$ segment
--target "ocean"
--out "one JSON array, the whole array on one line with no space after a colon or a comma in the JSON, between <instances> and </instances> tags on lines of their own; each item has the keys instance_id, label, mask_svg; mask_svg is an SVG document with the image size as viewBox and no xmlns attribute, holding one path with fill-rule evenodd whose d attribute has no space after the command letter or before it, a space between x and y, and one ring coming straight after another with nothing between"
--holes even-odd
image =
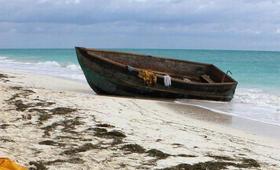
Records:
<instances>
[{"instance_id":1,"label":"ocean","mask_svg":"<svg viewBox=\"0 0 280 170\"><path fill-rule=\"evenodd\" d=\"M224 71L230 70L233 78L239 82L234 99L230 102L218 102L208 101L190 100L186 99L182 100L177 100L175 102L191 104L206 108L226 114L234 115L240 117L254 120L280 126L280 52L262 51L213 50L172 49L113 49L115 50L146 54L172 58L202 62L215 64ZM86 83L84 76L79 66L74 49L0 49L0 68L25 72L54 76L80 81Z\"/></svg>"}]
</instances>

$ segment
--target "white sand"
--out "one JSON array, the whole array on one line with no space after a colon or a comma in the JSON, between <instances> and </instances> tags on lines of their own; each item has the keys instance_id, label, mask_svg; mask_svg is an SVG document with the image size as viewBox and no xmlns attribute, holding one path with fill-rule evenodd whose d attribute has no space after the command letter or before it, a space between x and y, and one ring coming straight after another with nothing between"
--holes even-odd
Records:
<instances>
[{"instance_id":1,"label":"white sand","mask_svg":"<svg viewBox=\"0 0 280 170\"><path fill-rule=\"evenodd\" d=\"M1 115L0 124L0 152L28 167L33 160L38 168L40 163L50 169L157 169L174 166L182 163L189 164L203 163L208 166L213 165L217 166L223 163L228 163L225 167L232 169L237 169L242 167L250 169L280 169L280 145L276 140L256 135L212 122L195 119L188 115L209 111L199 108L161 101L99 96L93 94L88 85L68 80L45 76L4 72L9 78L0 78L0 111ZM129 151L122 148L129 144L136 144L146 150ZM56 113L52 109L61 107L77 109L77 111ZM146 152L151 149L156 149L170 156L161 155L157 157ZM96 129L99 124L113 125L113 127L100 127ZM227 116L219 121L230 121ZM109 133L116 130L120 133ZM261 167L255 167L257 162ZM120 137L123 133L126 137Z\"/></svg>"}]
</instances>

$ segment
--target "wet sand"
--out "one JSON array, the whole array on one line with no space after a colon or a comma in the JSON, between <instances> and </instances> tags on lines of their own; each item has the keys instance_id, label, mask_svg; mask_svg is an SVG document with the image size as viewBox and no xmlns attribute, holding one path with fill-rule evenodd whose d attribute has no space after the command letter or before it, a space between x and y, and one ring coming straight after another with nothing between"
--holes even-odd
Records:
<instances>
[{"instance_id":1,"label":"wet sand","mask_svg":"<svg viewBox=\"0 0 280 170\"><path fill-rule=\"evenodd\" d=\"M257 121L244 118L242 118L222 113L214 112L205 108L202 108L198 106L195 106L187 104L169 103L165 103L164 105L168 107L173 109L179 113L184 115L195 119L214 123L228 127L241 130L247 133L254 135L268 137L273 139L278 140L280 139L280 126L265 123ZM192 112L189 111L191 108Z\"/></svg>"},{"instance_id":2,"label":"wet sand","mask_svg":"<svg viewBox=\"0 0 280 170\"><path fill-rule=\"evenodd\" d=\"M258 134L252 134L239 128L244 124L249 127L248 122L243 122L232 117L211 112L197 107L177 104L166 101L103 96L94 95L86 84L52 77L20 73L13 73L5 71L0 71L0 112L1 116L0 123L0 153L31 169L172 169L226 169L280 169L280 146L278 141Z\"/></svg>"}]
</instances>

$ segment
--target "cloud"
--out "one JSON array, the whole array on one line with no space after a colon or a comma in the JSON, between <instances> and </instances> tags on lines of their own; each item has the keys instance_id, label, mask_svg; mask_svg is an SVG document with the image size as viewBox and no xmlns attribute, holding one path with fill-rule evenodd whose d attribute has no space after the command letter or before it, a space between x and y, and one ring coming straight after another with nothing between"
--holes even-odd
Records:
<instances>
[{"instance_id":1,"label":"cloud","mask_svg":"<svg viewBox=\"0 0 280 170\"><path fill-rule=\"evenodd\" d=\"M80 0L55 0L57 1L49 0L39 0L38 3L41 4L53 3L58 4L79 4L80 2Z\"/></svg>"},{"instance_id":2,"label":"cloud","mask_svg":"<svg viewBox=\"0 0 280 170\"><path fill-rule=\"evenodd\" d=\"M71 42L75 43L74 37L85 36L96 36L100 37L110 35L112 40L119 38L125 39L121 44L125 46L133 45L137 48L137 43L131 43L132 38L139 39L143 39L143 45L145 36L148 41L152 41L150 37L154 37L156 41L161 42L169 38L173 39L177 44L173 46L187 47L184 38L191 39L195 42L201 41L205 41L203 48L212 47L211 37L216 39L217 48L227 48L231 45L226 46L227 39L233 43L240 44L241 49L245 38L249 41L262 40L264 45L271 41L279 41L280 15L280 2L276 0L170 0L66 0L0 0L0 33L10 38L25 34L30 36L32 34L37 35L44 34L50 37L59 35L62 36L73 36ZM246 44L246 48L255 48ZM116 46L120 45L116 41ZM175 41L176 38L181 41ZM276 48L274 44L272 48Z\"/></svg>"},{"instance_id":3,"label":"cloud","mask_svg":"<svg viewBox=\"0 0 280 170\"><path fill-rule=\"evenodd\" d=\"M254 21L271 21L272 16L273 17L279 16L280 12L279 8L280 4L276 1L261 1L239 0L211 0L207 1L203 0L190 0L186 1L182 0L155 0L151 1L143 0L62 0L22 0L18 1L13 0L1 3L0 11L2 11L0 20L4 21L19 22L58 22L84 24L92 24L98 22L129 21L139 22L176 23L186 23L184 24L201 23L234 22L239 21L243 22Z\"/></svg>"}]
</instances>

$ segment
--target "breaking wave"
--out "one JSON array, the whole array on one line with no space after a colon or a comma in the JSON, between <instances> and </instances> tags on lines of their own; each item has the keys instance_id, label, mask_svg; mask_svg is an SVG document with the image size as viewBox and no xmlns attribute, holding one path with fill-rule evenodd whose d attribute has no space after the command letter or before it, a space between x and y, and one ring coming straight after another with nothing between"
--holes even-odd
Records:
<instances>
[{"instance_id":1,"label":"breaking wave","mask_svg":"<svg viewBox=\"0 0 280 170\"><path fill-rule=\"evenodd\" d=\"M66 78L75 80L84 81L85 81L85 79L81 69L79 65L70 63L71 64L62 64L55 61L33 62L17 61L4 56L0 56L0 67L4 69L12 70L25 71L23 72L35 73L40 74L53 76Z\"/></svg>"},{"instance_id":2,"label":"breaking wave","mask_svg":"<svg viewBox=\"0 0 280 170\"><path fill-rule=\"evenodd\" d=\"M280 93L272 90L271 91L267 90L259 89L237 88L234 98L231 102L223 102L207 101L195 100L185 99L175 101L178 103L193 105L205 108L213 111L218 112L225 114L237 116L243 118L280 126Z\"/></svg>"},{"instance_id":3,"label":"breaking wave","mask_svg":"<svg viewBox=\"0 0 280 170\"><path fill-rule=\"evenodd\" d=\"M278 92L274 91L267 91L260 89L255 89L257 88L251 89L246 89L240 88L236 93L235 99L234 101L242 103L252 104L256 104L257 106L272 107L279 108L280 110L280 95Z\"/></svg>"}]
</instances>

